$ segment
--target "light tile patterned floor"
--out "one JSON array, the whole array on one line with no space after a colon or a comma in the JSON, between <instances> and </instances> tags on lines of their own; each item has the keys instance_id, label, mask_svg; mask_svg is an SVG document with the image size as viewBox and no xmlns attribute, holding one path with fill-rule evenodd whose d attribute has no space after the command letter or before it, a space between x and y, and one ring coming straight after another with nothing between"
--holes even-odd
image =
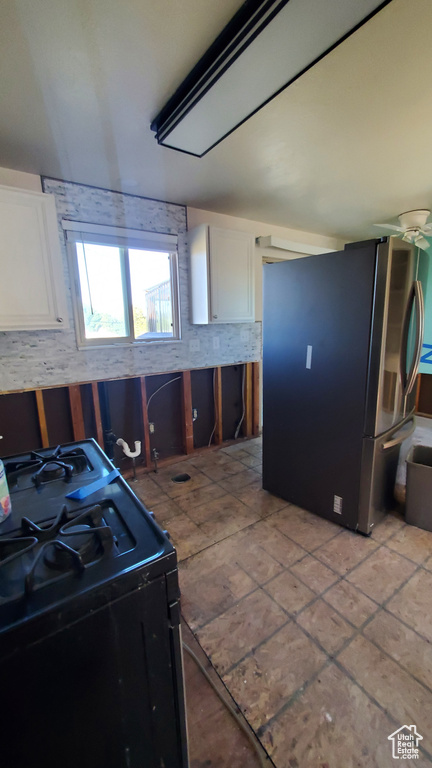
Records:
<instances>
[{"instance_id":1,"label":"light tile patterned floor","mask_svg":"<svg viewBox=\"0 0 432 768\"><path fill-rule=\"evenodd\" d=\"M385 768L395 765L388 736L401 726L415 724L423 738L418 766L432 766L432 534L404 524L402 517L390 514L369 539L345 530L263 491L260 480L261 447L259 438L186 460L135 483L134 489L170 533L179 553L183 616L277 768ZM170 480L176 472L188 472L192 479L180 487Z\"/></svg>"}]
</instances>

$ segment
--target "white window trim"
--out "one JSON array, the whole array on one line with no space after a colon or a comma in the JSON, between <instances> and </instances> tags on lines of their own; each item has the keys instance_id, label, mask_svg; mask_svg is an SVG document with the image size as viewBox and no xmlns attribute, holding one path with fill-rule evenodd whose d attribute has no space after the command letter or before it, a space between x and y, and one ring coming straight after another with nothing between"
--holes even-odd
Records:
<instances>
[{"instance_id":1,"label":"white window trim","mask_svg":"<svg viewBox=\"0 0 432 768\"><path fill-rule=\"evenodd\" d=\"M175 343L181 340L181 332L179 298L179 275L177 245L178 240L177 235L152 232L63 220L62 225L66 235L66 242L72 279L72 298L78 349L83 350L95 348L103 349L109 347L127 346L131 347L146 344L160 344ZM129 248L163 252L170 254L170 265L172 294L173 336L147 339L135 339L130 336L103 340L86 338L79 275L77 253L75 244L83 242L117 246L121 252ZM122 277L124 294L127 300L128 325L133 329L130 284L130 277L125 277L128 270L128 261L122 259Z\"/></svg>"}]
</instances>

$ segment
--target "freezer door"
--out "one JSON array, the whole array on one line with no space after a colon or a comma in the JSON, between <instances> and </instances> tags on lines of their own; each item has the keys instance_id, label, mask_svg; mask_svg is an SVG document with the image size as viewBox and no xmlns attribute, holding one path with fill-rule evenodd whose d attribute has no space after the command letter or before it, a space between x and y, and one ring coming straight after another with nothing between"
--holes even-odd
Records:
<instances>
[{"instance_id":1,"label":"freezer door","mask_svg":"<svg viewBox=\"0 0 432 768\"><path fill-rule=\"evenodd\" d=\"M415 402L415 380L422 340L423 314L422 287L418 272L418 248L394 237L387 242L379 245L377 253L376 276L365 419L365 434L372 437L383 434L401 422L413 409Z\"/></svg>"}]
</instances>

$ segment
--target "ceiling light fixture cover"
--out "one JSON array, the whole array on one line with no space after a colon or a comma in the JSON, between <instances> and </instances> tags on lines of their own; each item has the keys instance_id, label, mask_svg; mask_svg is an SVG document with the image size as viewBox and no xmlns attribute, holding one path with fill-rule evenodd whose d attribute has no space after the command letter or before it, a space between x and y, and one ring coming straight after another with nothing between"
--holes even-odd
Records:
<instances>
[{"instance_id":1,"label":"ceiling light fixture cover","mask_svg":"<svg viewBox=\"0 0 432 768\"><path fill-rule=\"evenodd\" d=\"M231 20L152 122L151 126L159 144L200 157L205 154L385 6L392 0L266 0L246 0Z\"/></svg>"}]
</instances>

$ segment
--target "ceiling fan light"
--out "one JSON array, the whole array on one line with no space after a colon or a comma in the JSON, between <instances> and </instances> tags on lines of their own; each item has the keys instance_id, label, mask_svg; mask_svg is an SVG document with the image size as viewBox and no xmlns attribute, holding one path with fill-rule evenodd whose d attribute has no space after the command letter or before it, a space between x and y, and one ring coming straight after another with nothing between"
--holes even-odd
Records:
<instances>
[{"instance_id":1,"label":"ceiling fan light","mask_svg":"<svg viewBox=\"0 0 432 768\"><path fill-rule=\"evenodd\" d=\"M420 230L424 227L431 212L430 210L424 209L418 209L401 213L398 217L401 226L405 229L415 229Z\"/></svg>"}]
</instances>

